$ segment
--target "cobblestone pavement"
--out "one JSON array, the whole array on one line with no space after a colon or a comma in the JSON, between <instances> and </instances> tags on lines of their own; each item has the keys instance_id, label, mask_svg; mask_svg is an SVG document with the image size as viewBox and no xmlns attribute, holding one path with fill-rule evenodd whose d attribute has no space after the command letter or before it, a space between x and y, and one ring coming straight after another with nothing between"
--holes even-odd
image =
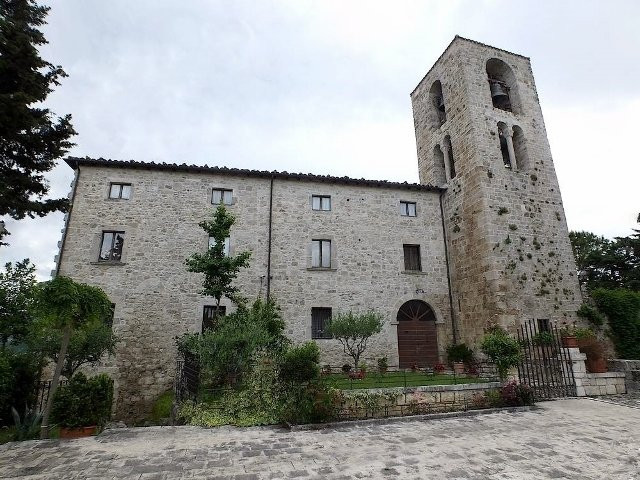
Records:
<instances>
[{"instance_id":1,"label":"cobblestone pavement","mask_svg":"<svg viewBox=\"0 0 640 480\"><path fill-rule=\"evenodd\" d=\"M487 413L474 416L429 420L408 420L383 423L342 426L310 431L288 431L276 428L231 428L203 429L192 427L159 427L110 430L97 437L68 441L31 441L0 446L0 477L31 479L181 479L193 478L232 479L306 478L323 479L373 478L434 479L603 479L640 479L640 410L621 405L586 399L568 399L540 404L539 408L527 411Z\"/></svg>"},{"instance_id":2,"label":"cobblestone pavement","mask_svg":"<svg viewBox=\"0 0 640 480\"><path fill-rule=\"evenodd\" d=\"M611 403L628 406L629 407L640 409L640 391L627 394L619 395L610 395L602 397L598 397L594 398L596 400Z\"/></svg>"}]
</instances>

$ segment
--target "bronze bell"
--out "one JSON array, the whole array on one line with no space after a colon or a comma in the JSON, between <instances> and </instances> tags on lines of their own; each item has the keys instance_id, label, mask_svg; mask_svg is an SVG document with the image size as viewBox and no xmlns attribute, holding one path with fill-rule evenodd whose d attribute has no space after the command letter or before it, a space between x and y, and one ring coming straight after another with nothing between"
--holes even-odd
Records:
<instances>
[{"instance_id":1,"label":"bronze bell","mask_svg":"<svg viewBox=\"0 0 640 480\"><path fill-rule=\"evenodd\" d=\"M441 95L437 97L436 101L437 107L440 112L444 112L445 110L444 100L442 95Z\"/></svg>"},{"instance_id":2,"label":"bronze bell","mask_svg":"<svg viewBox=\"0 0 640 480\"><path fill-rule=\"evenodd\" d=\"M494 101L494 103L501 103L508 100L509 98L506 86L504 86L501 82L495 81L490 81L490 89L492 98Z\"/></svg>"}]
</instances>

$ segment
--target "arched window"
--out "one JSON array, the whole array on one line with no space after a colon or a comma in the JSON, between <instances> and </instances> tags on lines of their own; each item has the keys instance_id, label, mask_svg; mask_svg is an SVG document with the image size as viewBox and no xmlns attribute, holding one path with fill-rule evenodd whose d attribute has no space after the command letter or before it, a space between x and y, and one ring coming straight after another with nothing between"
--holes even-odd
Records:
<instances>
[{"instance_id":1,"label":"arched window","mask_svg":"<svg viewBox=\"0 0 640 480\"><path fill-rule=\"evenodd\" d=\"M528 154L525 142L524 131L517 125L513 127L513 146L515 154L517 166L518 170L529 170L530 167Z\"/></svg>"},{"instance_id":2,"label":"arched window","mask_svg":"<svg viewBox=\"0 0 640 480\"><path fill-rule=\"evenodd\" d=\"M439 186L444 185L447 181L447 175L444 157L444 155L439 145L434 146L433 169L433 178L435 185Z\"/></svg>"},{"instance_id":3,"label":"arched window","mask_svg":"<svg viewBox=\"0 0 640 480\"><path fill-rule=\"evenodd\" d=\"M509 148L509 140L508 138L510 134L509 129L505 123L499 121L498 126L498 132L500 147L503 163L505 167L511 169L513 165Z\"/></svg>"},{"instance_id":4,"label":"arched window","mask_svg":"<svg viewBox=\"0 0 640 480\"><path fill-rule=\"evenodd\" d=\"M455 161L452 148L450 136L448 134L444 139L444 145L443 143L444 150L443 152L444 154L446 166L447 164L449 168L449 178L456 178L456 172Z\"/></svg>"},{"instance_id":5,"label":"arched window","mask_svg":"<svg viewBox=\"0 0 640 480\"><path fill-rule=\"evenodd\" d=\"M518 113L519 109L517 94L517 85L515 76L511 68L503 61L492 57L486 64L486 69L493 107L508 111Z\"/></svg>"},{"instance_id":6,"label":"arched window","mask_svg":"<svg viewBox=\"0 0 640 480\"><path fill-rule=\"evenodd\" d=\"M434 122L436 127L440 127L446 120L446 116L444 98L442 91L442 87L441 82L438 80L432 84L429 94L429 100L431 104L432 117L434 118Z\"/></svg>"}]
</instances>

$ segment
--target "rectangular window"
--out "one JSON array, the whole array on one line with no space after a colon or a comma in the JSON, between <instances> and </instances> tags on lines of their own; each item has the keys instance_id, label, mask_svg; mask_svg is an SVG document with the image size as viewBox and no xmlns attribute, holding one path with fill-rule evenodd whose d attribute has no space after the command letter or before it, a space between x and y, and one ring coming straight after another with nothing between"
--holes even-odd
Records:
<instances>
[{"instance_id":1,"label":"rectangular window","mask_svg":"<svg viewBox=\"0 0 640 480\"><path fill-rule=\"evenodd\" d=\"M401 210L401 215L404 216L415 217L416 215L416 203L414 202L410 202L402 201L400 202Z\"/></svg>"},{"instance_id":2,"label":"rectangular window","mask_svg":"<svg viewBox=\"0 0 640 480\"><path fill-rule=\"evenodd\" d=\"M202 329L202 333L208 330L212 330L216 327L218 318L226 315L226 306L220 306L218 307L214 306L204 306L203 311Z\"/></svg>"},{"instance_id":3,"label":"rectangular window","mask_svg":"<svg viewBox=\"0 0 640 480\"><path fill-rule=\"evenodd\" d=\"M312 195L312 209L319 211L331 211L331 196L316 195Z\"/></svg>"},{"instance_id":4,"label":"rectangular window","mask_svg":"<svg viewBox=\"0 0 640 480\"><path fill-rule=\"evenodd\" d=\"M109 198L114 199L129 199L131 191L131 184L119 183L111 183L110 188L109 194Z\"/></svg>"},{"instance_id":5,"label":"rectangular window","mask_svg":"<svg viewBox=\"0 0 640 480\"><path fill-rule=\"evenodd\" d=\"M232 205L232 200L233 190L225 189L212 189L212 195L211 204L217 204Z\"/></svg>"},{"instance_id":6,"label":"rectangular window","mask_svg":"<svg viewBox=\"0 0 640 480\"><path fill-rule=\"evenodd\" d=\"M121 261L122 252L125 232L119 231L103 231L99 257L99 261L112 261L117 262Z\"/></svg>"},{"instance_id":7,"label":"rectangular window","mask_svg":"<svg viewBox=\"0 0 640 480\"><path fill-rule=\"evenodd\" d=\"M312 324L312 339L325 339L332 338L330 334L327 331L331 319L332 313L332 308L316 307L311 308Z\"/></svg>"},{"instance_id":8,"label":"rectangular window","mask_svg":"<svg viewBox=\"0 0 640 480\"><path fill-rule=\"evenodd\" d=\"M548 319L544 319L538 318L537 321L538 332L550 332L551 330L550 320Z\"/></svg>"},{"instance_id":9,"label":"rectangular window","mask_svg":"<svg viewBox=\"0 0 640 480\"><path fill-rule=\"evenodd\" d=\"M421 271L420 245L408 245L403 245L404 255L404 265L406 271Z\"/></svg>"},{"instance_id":10,"label":"rectangular window","mask_svg":"<svg viewBox=\"0 0 640 480\"><path fill-rule=\"evenodd\" d=\"M225 256L229 256L230 248L230 237L226 237L224 241L223 250L223 252ZM210 236L209 239L208 244L208 248L212 248L215 244L215 240L214 237Z\"/></svg>"},{"instance_id":11,"label":"rectangular window","mask_svg":"<svg viewBox=\"0 0 640 480\"><path fill-rule=\"evenodd\" d=\"M331 268L331 240L312 240L312 268Z\"/></svg>"}]
</instances>

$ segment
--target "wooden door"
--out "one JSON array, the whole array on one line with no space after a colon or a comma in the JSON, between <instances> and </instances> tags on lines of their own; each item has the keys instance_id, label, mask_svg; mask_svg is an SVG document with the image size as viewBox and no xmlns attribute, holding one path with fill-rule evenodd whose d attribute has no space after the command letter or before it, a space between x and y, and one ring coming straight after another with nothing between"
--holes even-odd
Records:
<instances>
[{"instance_id":1,"label":"wooden door","mask_svg":"<svg viewBox=\"0 0 640 480\"><path fill-rule=\"evenodd\" d=\"M399 368L410 368L414 366L423 367L433 367L438 361L437 335L434 312L428 304L419 300L412 300L402 305L397 315L398 327L397 325L398 342Z\"/></svg>"}]
</instances>

